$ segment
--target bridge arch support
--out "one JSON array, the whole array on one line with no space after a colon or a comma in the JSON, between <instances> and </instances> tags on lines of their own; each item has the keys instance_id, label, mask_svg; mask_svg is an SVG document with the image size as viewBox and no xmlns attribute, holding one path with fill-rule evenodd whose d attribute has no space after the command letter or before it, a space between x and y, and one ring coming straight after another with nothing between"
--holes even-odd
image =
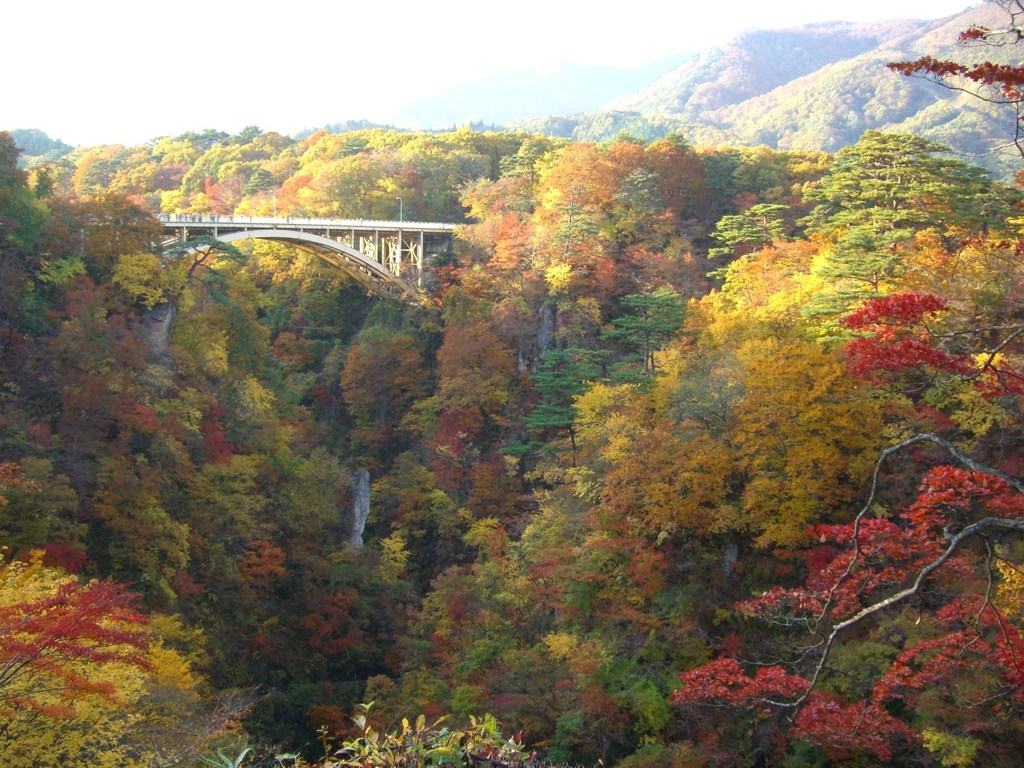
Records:
<instances>
[{"instance_id":1,"label":"bridge arch support","mask_svg":"<svg viewBox=\"0 0 1024 768\"><path fill-rule=\"evenodd\" d=\"M423 295L419 287L352 247L327 237L304 231L269 228L265 229L248 229L216 234L215 239L228 243L244 240L259 239L287 243L308 251L350 276L366 287L369 291L378 295L396 297L411 301L423 301Z\"/></svg>"}]
</instances>

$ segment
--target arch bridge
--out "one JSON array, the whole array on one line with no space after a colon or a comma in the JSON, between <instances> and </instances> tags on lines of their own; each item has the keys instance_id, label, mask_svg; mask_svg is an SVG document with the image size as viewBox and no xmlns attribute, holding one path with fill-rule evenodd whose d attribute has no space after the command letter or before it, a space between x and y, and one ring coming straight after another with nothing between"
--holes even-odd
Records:
<instances>
[{"instance_id":1,"label":"arch bridge","mask_svg":"<svg viewBox=\"0 0 1024 768\"><path fill-rule=\"evenodd\" d=\"M311 252L360 282L372 293L415 301L423 298L424 266L435 256L449 249L457 224L432 222L226 216L211 214L158 214L165 230L184 243L197 236L210 236L223 242L258 239L287 243Z\"/></svg>"}]
</instances>

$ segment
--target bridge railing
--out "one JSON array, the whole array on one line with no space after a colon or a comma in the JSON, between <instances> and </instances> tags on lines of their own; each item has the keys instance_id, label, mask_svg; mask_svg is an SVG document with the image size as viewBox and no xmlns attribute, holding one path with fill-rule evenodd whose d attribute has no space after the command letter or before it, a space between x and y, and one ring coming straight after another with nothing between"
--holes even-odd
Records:
<instances>
[{"instance_id":1,"label":"bridge railing","mask_svg":"<svg viewBox=\"0 0 1024 768\"><path fill-rule=\"evenodd\" d=\"M162 213L157 215L158 219L168 226L207 225L219 225L253 227L273 227L277 226L364 230L381 229L403 229L451 233L459 224L455 223L400 220L333 219L329 218L243 216L211 214L170 214Z\"/></svg>"}]
</instances>

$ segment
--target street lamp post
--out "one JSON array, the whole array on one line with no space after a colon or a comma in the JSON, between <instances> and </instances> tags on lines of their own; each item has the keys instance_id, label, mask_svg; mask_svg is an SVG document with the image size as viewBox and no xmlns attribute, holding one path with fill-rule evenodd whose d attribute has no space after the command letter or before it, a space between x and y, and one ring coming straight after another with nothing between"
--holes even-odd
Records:
<instances>
[{"instance_id":1,"label":"street lamp post","mask_svg":"<svg viewBox=\"0 0 1024 768\"><path fill-rule=\"evenodd\" d=\"M399 221L402 222L404 221L404 203L401 197L394 198L399 201L400 205L400 212Z\"/></svg>"}]
</instances>

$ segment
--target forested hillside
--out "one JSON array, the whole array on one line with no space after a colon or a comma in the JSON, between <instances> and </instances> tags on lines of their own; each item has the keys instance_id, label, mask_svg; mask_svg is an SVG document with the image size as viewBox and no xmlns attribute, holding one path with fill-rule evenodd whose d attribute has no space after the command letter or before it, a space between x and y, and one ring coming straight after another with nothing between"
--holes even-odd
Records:
<instances>
[{"instance_id":1,"label":"forested hillside","mask_svg":"<svg viewBox=\"0 0 1024 768\"><path fill-rule=\"evenodd\" d=\"M936 141L991 169L998 176L1011 179L1017 168L1017 154L1006 145L1007 110L930 84L904 78L888 70L885 64L928 55L965 61L993 60L1010 66L1018 63L1016 48L959 45L958 32L973 24L999 26L1002 12L996 3L983 3L955 17L938 20L899 20L865 23L832 22L788 29L748 31L683 63L650 85L610 101L602 110L573 115L541 118L516 124L523 129L582 140L607 140L623 129L652 140L674 130L696 145L764 145L780 149L821 150L832 152L854 143L865 130L911 133Z\"/></svg>"},{"instance_id":2,"label":"forested hillside","mask_svg":"<svg viewBox=\"0 0 1024 768\"><path fill-rule=\"evenodd\" d=\"M132 147L95 146L21 168L13 137L0 132L0 749L7 766L285 765L387 765L398 742L426 757L424 723L387 742L381 733L450 716L428 755L435 765L454 761L452 744L513 765L488 713L541 760L590 766L1010 766L1019 761L1024 680L1024 558L1022 194L924 138L870 131L837 153L694 147L679 137L586 144L521 133L318 132L299 141L251 127L234 136L207 130ZM167 247L156 213L394 218L400 204L406 219L462 222L452 249L430 265L422 303L374 297L314 255L271 242ZM352 513L369 477L370 512L363 528Z\"/></svg>"}]
</instances>

